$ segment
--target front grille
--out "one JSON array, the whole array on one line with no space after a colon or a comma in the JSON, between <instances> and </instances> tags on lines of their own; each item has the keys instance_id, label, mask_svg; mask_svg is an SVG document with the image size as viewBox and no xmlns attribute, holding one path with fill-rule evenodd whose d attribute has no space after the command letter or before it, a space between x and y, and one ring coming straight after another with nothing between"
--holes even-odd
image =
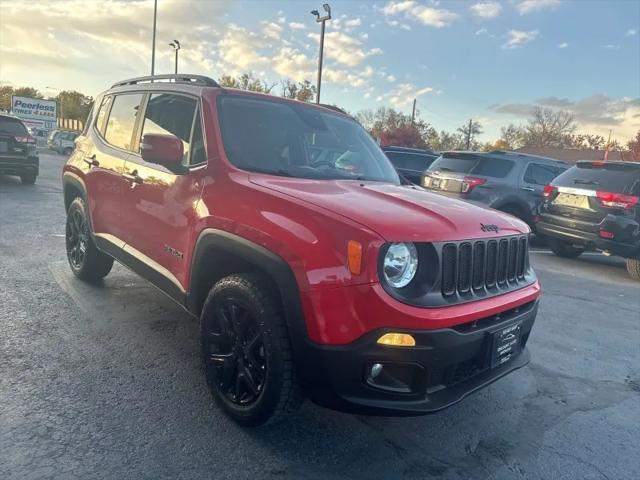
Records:
<instances>
[{"instance_id":1,"label":"front grille","mask_svg":"<svg viewBox=\"0 0 640 480\"><path fill-rule=\"evenodd\" d=\"M515 236L506 238L447 243L442 246L442 270L441 289L443 297L451 297L457 294L464 297L487 290L504 289L511 289L525 283L525 278L528 268L528 236Z\"/></svg>"}]
</instances>

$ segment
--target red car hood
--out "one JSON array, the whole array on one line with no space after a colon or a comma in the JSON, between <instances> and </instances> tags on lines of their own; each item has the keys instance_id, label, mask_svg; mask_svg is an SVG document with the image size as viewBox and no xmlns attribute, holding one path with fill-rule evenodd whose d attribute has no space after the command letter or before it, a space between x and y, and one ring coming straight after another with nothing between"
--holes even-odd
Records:
<instances>
[{"instance_id":1,"label":"red car hood","mask_svg":"<svg viewBox=\"0 0 640 480\"><path fill-rule=\"evenodd\" d=\"M525 223L516 218L491 209L425 191L419 188L382 183L338 180L332 181L266 176L251 173L250 182L277 191L319 206L357 222L371 229L388 241L451 241L528 233L529 229ZM488 229L482 230L482 225L497 225L498 232Z\"/></svg>"}]
</instances>

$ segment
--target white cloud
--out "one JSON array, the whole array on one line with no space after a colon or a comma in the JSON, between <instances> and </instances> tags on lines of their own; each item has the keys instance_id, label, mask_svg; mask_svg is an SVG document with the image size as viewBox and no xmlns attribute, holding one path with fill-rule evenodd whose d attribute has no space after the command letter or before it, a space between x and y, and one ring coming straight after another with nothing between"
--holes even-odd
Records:
<instances>
[{"instance_id":1,"label":"white cloud","mask_svg":"<svg viewBox=\"0 0 640 480\"><path fill-rule=\"evenodd\" d=\"M380 102L381 101L386 100L393 106L398 108L410 104L414 98L417 98L428 93L439 93L431 87L425 87L419 88L410 83L404 83L398 85L392 90L384 94L377 97L376 101Z\"/></svg>"},{"instance_id":2,"label":"white cloud","mask_svg":"<svg viewBox=\"0 0 640 480\"><path fill-rule=\"evenodd\" d=\"M470 8L473 14L480 17L485 18L494 18L500 15L502 11L502 6L499 2L493 1L489 1L487 2L479 2L471 6Z\"/></svg>"},{"instance_id":3,"label":"white cloud","mask_svg":"<svg viewBox=\"0 0 640 480\"><path fill-rule=\"evenodd\" d=\"M332 31L325 35L325 55L329 58L341 64L353 67L359 65L367 58L373 55L381 54L382 50L378 48L367 50L363 47L362 41L356 38L341 32ZM313 39L319 43L319 34L315 33L309 33L308 37Z\"/></svg>"},{"instance_id":4,"label":"white cloud","mask_svg":"<svg viewBox=\"0 0 640 480\"><path fill-rule=\"evenodd\" d=\"M282 27L276 23L270 22L262 22L263 26L263 35L267 38L271 40L278 40L282 31Z\"/></svg>"},{"instance_id":5,"label":"white cloud","mask_svg":"<svg viewBox=\"0 0 640 480\"><path fill-rule=\"evenodd\" d=\"M354 18L356 19L346 20L344 23L345 27L351 28L359 26L362 24L362 20L359 18Z\"/></svg>"},{"instance_id":6,"label":"white cloud","mask_svg":"<svg viewBox=\"0 0 640 480\"><path fill-rule=\"evenodd\" d=\"M530 13L546 9L554 9L560 5L560 0L523 0L516 7L521 16Z\"/></svg>"},{"instance_id":7,"label":"white cloud","mask_svg":"<svg viewBox=\"0 0 640 480\"><path fill-rule=\"evenodd\" d=\"M620 45L614 44L607 44L602 46L602 48L608 49L611 50L616 50L620 49Z\"/></svg>"},{"instance_id":8,"label":"white cloud","mask_svg":"<svg viewBox=\"0 0 640 480\"><path fill-rule=\"evenodd\" d=\"M625 33L626 36L635 36L638 32L637 30L632 28L633 29L628 29Z\"/></svg>"},{"instance_id":9,"label":"white cloud","mask_svg":"<svg viewBox=\"0 0 640 480\"><path fill-rule=\"evenodd\" d=\"M389 17L401 14L406 18L423 24L431 27L440 28L448 26L456 20L459 16L455 13L448 10L430 7L417 3L411 0L397 2L391 1L382 8L382 12ZM395 20L390 20L386 22L393 26L398 26L401 28L410 29L410 27Z\"/></svg>"},{"instance_id":10,"label":"white cloud","mask_svg":"<svg viewBox=\"0 0 640 480\"><path fill-rule=\"evenodd\" d=\"M396 77L393 75L390 74L385 77L388 82L394 82L396 81Z\"/></svg>"},{"instance_id":11,"label":"white cloud","mask_svg":"<svg viewBox=\"0 0 640 480\"><path fill-rule=\"evenodd\" d=\"M568 48L569 44L566 42L562 42L557 45L557 48L562 49Z\"/></svg>"},{"instance_id":12,"label":"white cloud","mask_svg":"<svg viewBox=\"0 0 640 480\"><path fill-rule=\"evenodd\" d=\"M502 49L515 49L520 47L525 44L530 42L536 39L539 33L538 30L525 31L515 30L509 30L508 34L508 38L507 42L502 45Z\"/></svg>"},{"instance_id":13,"label":"white cloud","mask_svg":"<svg viewBox=\"0 0 640 480\"><path fill-rule=\"evenodd\" d=\"M417 2L410 0L405 0L407 1L391 2L387 3L383 8L383 13L386 15L394 15L399 13L406 12L414 8Z\"/></svg>"},{"instance_id":14,"label":"white cloud","mask_svg":"<svg viewBox=\"0 0 640 480\"><path fill-rule=\"evenodd\" d=\"M306 28L305 24L297 22L292 22L288 24L291 29L298 30L306 29Z\"/></svg>"},{"instance_id":15,"label":"white cloud","mask_svg":"<svg viewBox=\"0 0 640 480\"><path fill-rule=\"evenodd\" d=\"M488 31L485 27L481 28L475 32L475 35L480 35L489 33L488 32Z\"/></svg>"}]
</instances>

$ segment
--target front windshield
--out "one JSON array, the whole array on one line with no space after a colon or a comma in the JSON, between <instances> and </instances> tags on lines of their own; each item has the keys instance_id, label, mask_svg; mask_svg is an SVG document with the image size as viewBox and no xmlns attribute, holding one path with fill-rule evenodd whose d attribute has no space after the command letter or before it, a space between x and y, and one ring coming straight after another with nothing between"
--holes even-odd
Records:
<instances>
[{"instance_id":1,"label":"front windshield","mask_svg":"<svg viewBox=\"0 0 640 480\"><path fill-rule=\"evenodd\" d=\"M296 104L230 95L220 98L218 105L224 149L230 162L241 169L285 176L330 180L340 179L365 180L399 183L399 179L392 165L367 132L355 121L331 112Z\"/></svg>"}]
</instances>

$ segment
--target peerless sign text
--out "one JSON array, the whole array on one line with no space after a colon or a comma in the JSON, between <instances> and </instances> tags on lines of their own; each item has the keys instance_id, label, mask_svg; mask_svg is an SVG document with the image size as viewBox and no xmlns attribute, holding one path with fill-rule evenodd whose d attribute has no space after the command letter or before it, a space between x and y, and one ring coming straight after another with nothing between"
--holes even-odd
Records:
<instances>
[{"instance_id":1,"label":"peerless sign text","mask_svg":"<svg viewBox=\"0 0 640 480\"><path fill-rule=\"evenodd\" d=\"M12 113L22 119L29 120L46 120L56 122L56 102L47 100L37 99L28 97L12 96Z\"/></svg>"}]
</instances>

